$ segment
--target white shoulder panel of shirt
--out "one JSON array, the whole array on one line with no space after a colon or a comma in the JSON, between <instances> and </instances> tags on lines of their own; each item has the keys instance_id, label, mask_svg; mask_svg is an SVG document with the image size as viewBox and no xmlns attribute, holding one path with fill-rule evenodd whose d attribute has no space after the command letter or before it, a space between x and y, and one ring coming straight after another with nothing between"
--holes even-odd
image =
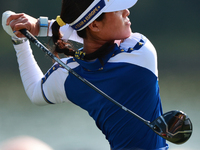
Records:
<instances>
[{"instance_id":1,"label":"white shoulder panel of shirt","mask_svg":"<svg viewBox=\"0 0 200 150\"><path fill-rule=\"evenodd\" d=\"M60 103L67 102L70 100L66 97L65 86L65 82L69 73L67 70L61 67L56 70L52 72L43 84L43 91L45 95L45 96L50 102L55 103ZM67 65L72 69L78 66L78 63L76 62L72 62L68 64ZM64 59L60 59L64 62L65 62L70 58L62 58ZM57 64L56 62L55 64Z\"/></svg>"},{"instance_id":2,"label":"white shoulder panel of shirt","mask_svg":"<svg viewBox=\"0 0 200 150\"><path fill-rule=\"evenodd\" d=\"M150 41L143 35L139 33L131 33L133 34L122 43L120 44L120 48L126 51L130 48L133 48L142 38L144 41L144 45L138 50L134 50L130 53L120 53L108 61L111 62L124 62L134 64L148 69L151 71L158 77L157 62L157 55L156 50Z\"/></svg>"}]
</instances>

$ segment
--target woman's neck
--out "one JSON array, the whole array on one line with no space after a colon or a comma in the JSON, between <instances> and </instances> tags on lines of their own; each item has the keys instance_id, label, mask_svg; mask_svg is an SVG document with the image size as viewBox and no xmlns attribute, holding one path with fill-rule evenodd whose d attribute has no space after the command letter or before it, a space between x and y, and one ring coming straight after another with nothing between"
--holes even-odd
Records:
<instances>
[{"instance_id":1,"label":"woman's neck","mask_svg":"<svg viewBox=\"0 0 200 150\"><path fill-rule=\"evenodd\" d=\"M104 45L104 44L108 42L108 41L101 41L95 42L90 40L84 39L84 43L83 50L86 54L89 54L94 52ZM117 40L113 41L111 41L108 43L115 43L119 46L122 40Z\"/></svg>"}]
</instances>

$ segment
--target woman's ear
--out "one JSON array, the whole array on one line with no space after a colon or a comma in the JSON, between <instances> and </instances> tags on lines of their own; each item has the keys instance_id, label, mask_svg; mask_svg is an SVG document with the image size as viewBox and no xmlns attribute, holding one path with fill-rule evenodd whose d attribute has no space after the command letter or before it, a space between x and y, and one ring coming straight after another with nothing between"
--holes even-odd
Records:
<instances>
[{"instance_id":1,"label":"woman's ear","mask_svg":"<svg viewBox=\"0 0 200 150\"><path fill-rule=\"evenodd\" d=\"M90 29L91 30L94 32L99 32L100 30L100 22L96 21L94 21L90 24L89 24L88 28L89 26Z\"/></svg>"}]
</instances>

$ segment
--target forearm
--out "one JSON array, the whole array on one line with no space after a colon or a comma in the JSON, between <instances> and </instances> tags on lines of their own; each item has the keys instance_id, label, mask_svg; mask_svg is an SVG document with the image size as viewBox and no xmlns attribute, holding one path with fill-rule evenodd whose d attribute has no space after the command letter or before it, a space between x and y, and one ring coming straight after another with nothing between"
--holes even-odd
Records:
<instances>
[{"instance_id":1,"label":"forearm","mask_svg":"<svg viewBox=\"0 0 200 150\"><path fill-rule=\"evenodd\" d=\"M16 49L17 60L19 65L19 69L23 85L27 95L31 101L35 104L39 105L43 105L48 104L44 101L41 88L41 80L44 75L43 74L36 61L35 60L33 55L32 54L32 50L30 47L29 41L28 41L24 43L19 45L14 45L15 51Z\"/></svg>"}]
</instances>

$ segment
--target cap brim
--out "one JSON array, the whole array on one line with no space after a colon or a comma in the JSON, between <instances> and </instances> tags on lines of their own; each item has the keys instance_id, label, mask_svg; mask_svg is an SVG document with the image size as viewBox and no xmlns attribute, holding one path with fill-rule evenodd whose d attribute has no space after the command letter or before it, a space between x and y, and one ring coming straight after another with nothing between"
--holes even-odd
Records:
<instances>
[{"instance_id":1,"label":"cap brim","mask_svg":"<svg viewBox=\"0 0 200 150\"><path fill-rule=\"evenodd\" d=\"M74 29L78 31L80 31L84 29L86 27L98 17L103 13L106 12L113 12L122 10L131 8L133 6L136 4L137 0L94 0L92 4L78 17L75 21L70 24L69 25Z\"/></svg>"},{"instance_id":2,"label":"cap brim","mask_svg":"<svg viewBox=\"0 0 200 150\"><path fill-rule=\"evenodd\" d=\"M108 5L106 9L105 7L105 11L104 9L103 12L111 12L118 11L131 8L132 7L136 4L137 0L110 0L110 3L108 0L107 5Z\"/></svg>"}]
</instances>

